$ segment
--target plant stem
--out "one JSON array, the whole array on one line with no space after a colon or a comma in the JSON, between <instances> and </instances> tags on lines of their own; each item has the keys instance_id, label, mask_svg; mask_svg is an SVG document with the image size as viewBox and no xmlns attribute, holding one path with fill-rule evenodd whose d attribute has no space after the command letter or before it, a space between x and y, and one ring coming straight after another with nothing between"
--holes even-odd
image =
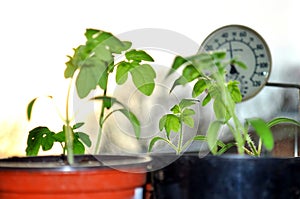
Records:
<instances>
[{"instance_id":1,"label":"plant stem","mask_svg":"<svg viewBox=\"0 0 300 199\"><path fill-rule=\"evenodd\" d=\"M101 112L100 110L99 121L99 130L98 132L96 144L94 153L96 154L99 153L101 141L102 136L103 132L102 132L104 120L105 119L104 115L105 111L104 101L102 101ZM107 76L106 82L106 86L103 90L103 96L105 97L107 96L107 92L108 78L109 74L106 70Z\"/></svg>"},{"instance_id":2,"label":"plant stem","mask_svg":"<svg viewBox=\"0 0 300 199\"><path fill-rule=\"evenodd\" d=\"M242 125L237 116L235 113L235 103L230 94L227 87L223 85L226 83L224 71L222 72L218 71L221 73L217 73L215 77L216 77L216 83L220 85L217 86L220 88L221 95L223 96L224 105L230 116L231 114L234 126L230 125L228 121L226 123L227 125L230 129L236 141L238 152L240 154L244 154L244 140L242 134L243 133L245 133L241 130L243 129Z\"/></svg>"},{"instance_id":3,"label":"plant stem","mask_svg":"<svg viewBox=\"0 0 300 199\"><path fill-rule=\"evenodd\" d=\"M240 154L244 154L244 140L242 136L242 132L240 132L242 128L241 127L242 125L239 120L233 112L233 119L235 128L234 126L233 130L233 134L235 138L236 142L237 140L237 145L238 153Z\"/></svg>"},{"instance_id":4,"label":"plant stem","mask_svg":"<svg viewBox=\"0 0 300 199\"><path fill-rule=\"evenodd\" d=\"M65 134L66 140L67 152L67 156L68 162L70 165L74 164L74 160L73 145L73 140L74 140L72 128L70 127L69 112L69 104L70 92L72 83L72 79L71 79L69 84L67 93L66 102L66 112L65 125L65 129L64 129L66 136Z\"/></svg>"},{"instance_id":5,"label":"plant stem","mask_svg":"<svg viewBox=\"0 0 300 199\"><path fill-rule=\"evenodd\" d=\"M183 125L182 118L180 123L181 123L179 135L179 137L178 143L177 150L176 154L179 155L181 153L183 141Z\"/></svg>"}]
</instances>

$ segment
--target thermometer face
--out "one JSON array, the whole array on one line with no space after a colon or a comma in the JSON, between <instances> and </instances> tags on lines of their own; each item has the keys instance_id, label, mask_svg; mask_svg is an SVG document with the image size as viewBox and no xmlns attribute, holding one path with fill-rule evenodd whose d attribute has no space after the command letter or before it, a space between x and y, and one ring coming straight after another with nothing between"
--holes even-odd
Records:
<instances>
[{"instance_id":1,"label":"thermometer face","mask_svg":"<svg viewBox=\"0 0 300 199\"><path fill-rule=\"evenodd\" d=\"M227 58L236 58L243 62L247 65L247 69L243 69L233 65L229 66L227 70L227 80L236 80L240 82L240 89L244 101L256 95L264 86L267 82L271 71L271 55L268 47L265 41L258 33L251 29L247 27L239 25L228 25L220 28L211 33L204 41L201 45L199 52L205 52L217 50L223 50L227 52Z\"/></svg>"}]
</instances>

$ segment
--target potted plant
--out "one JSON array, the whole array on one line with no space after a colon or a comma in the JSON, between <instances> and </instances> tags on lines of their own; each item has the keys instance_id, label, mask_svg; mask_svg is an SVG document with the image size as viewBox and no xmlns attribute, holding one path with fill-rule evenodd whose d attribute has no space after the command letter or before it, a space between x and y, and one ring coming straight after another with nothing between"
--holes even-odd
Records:
<instances>
[{"instance_id":1,"label":"potted plant","mask_svg":"<svg viewBox=\"0 0 300 199\"><path fill-rule=\"evenodd\" d=\"M43 126L36 127L29 132L27 143L26 154L30 157L15 157L0 160L0 198L6 199L19 198L103 198L117 199L133 197L135 188L144 185L146 178L146 166L149 162L149 157L122 155L99 155L100 142L105 122L114 112L121 112L130 122L138 140L140 133L140 124L138 118L122 103L117 99L108 95L108 86L113 83L109 77L116 71L116 83L122 85L130 74L134 84L139 91L147 96L151 95L155 85L154 80L156 76L155 72L147 62L154 62L153 58L143 50L130 49L131 42L120 40L111 33L94 29L87 29L85 33L86 42L74 49L74 55L69 57L64 74L65 78L70 80L69 86L66 95L65 115L63 119L62 130L54 133L50 128ZM98 100L102 102L99 118L99 128L94 155L84 155L86 146L90 147L92 143L89 135L79 130L85 122L75 122L70 113L71 88L74 83L80 99L87 97L90 92L99 87L103 94L92 98L92 100ZM62 156L37 156L40 149L45 151L51 149L56 142L62 146ZM36 97L28 104L27 111L28 120L30 121L33 107L37 99ZM111 107L118 105L117 109L111 111Z\"/></svg>"},{"instance_id":2,"label":"potted plant","mask_svg":"<svg viewBox=\"0 0 300 199\"><path fill-rule=\"evenodd\" d=\"M281 123L289 123L300 126L300 122L287 118L275 118L267 123L262 118L250 118L241 122L236 112L236 105L242 98L237 81L226 81L226 68L231 65L238 66L244 68L248 67L236 58L226 59L226 52L217 51L206 53L199 53L185 58L178 55L174 60L170 74L182 67L182 75L175 81L171 90L180 85L184 85L190 82L194 83L191 99L185 99L171 108L169 113L163 116L159 123L160 130L165 130L165 136L153 137L149 144L149 152L159 142L165 143L175 150L176 154L152 154L153 161L152 166L153 170L148 177L153 185L149 189L154 199L182 199L207 198L211 199L228 198L299 198L300 182L297 170L300 166L298 158L276 158L263 156L263 150L271 151L274 143L271 127ZM190 137L184 144L183 139L184 135L183 126L193 126L192 115L196 112L191 108L195 103L203 106L212 103L215 118L210 124L205 134ZM203 141L208 145L209 155L205 156L190 152L184 153L190 143L195 141ZM227 127L232 134L235 142L225 143L217 139L222 127ZM259 138L258 142L254 141L250 132L255 132ZM233 149L237 155L224 153L229 149ZM202 102L195 98L202 94L204 96ZM178 138L174 142L174 136Z\"/></svg>"}]
</instances>

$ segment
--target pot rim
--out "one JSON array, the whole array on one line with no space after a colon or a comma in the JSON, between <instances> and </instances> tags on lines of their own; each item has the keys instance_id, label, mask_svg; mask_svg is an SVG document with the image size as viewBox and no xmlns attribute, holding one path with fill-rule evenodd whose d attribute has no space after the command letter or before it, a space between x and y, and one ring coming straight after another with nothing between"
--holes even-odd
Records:
<instances>
[{"instance_id":1,"label":"pot rim","mask_svg":"<svg viewBox=\"0 0 300 199\"><path fill-rule=\"evenodd\" d=\"M130 168L135 168L140 169L147 168L147 165L151 162L152 158L147 155L110 155L107 154L103 155L74 155L74 161L75 161L74 165L67 165L67 157L63 155L43 156L14 157L4 158L6 159L0 159L0 171L15 170L49 170L69 172L69 171L88 170L95 169L93 170L105 169L109 169L111 168L123 170L130 170Z\"/></svg>"},{"instance_id":2,"label":"pot rim","mask_svg":"<svg viewBox=\"0 0 300 199\"><path fill-rule=\"evenodd\" d=\"M188 152L178 155L174 154L176 153L151 153L148 155L152 158L165 156L177 159L181 157L181 156L188 157L194 157L198 156L200 160L201 159L213 159L211 158L220 159L242 159L259 160L263 160L261 159L268 160L290 160L299 159L300 161L300 157L283 157L265 156L261 156L259 157L247 155L233 154L214 155L210 154L206 154L204 155L200 153L200 154L197 152Z\"/></svg>"},{"instance_id":3,"label":"pot rim","mask_svg":"<svg viewBox=\"0 0 300 199\"><path fill-rule=\"evenodd\" d=\"M153 171L158 170L163 168L171 164L177 160L184 161L202 161L203 163L206 161L223 162L230 161L238 163L245 162L255 162L260 163L267 162L271 162L275 164L284 162L289 164L292 163L296 163L300 162L300 157L276 157L268 156L256 157L247 155L231 154L225 154L217 156L218 155L206 154L204 155L197 152L189 152L179 155L174 154L176 153L153 153L149 155L152 159L152 160L149 166Z\"/></svg>"}]
</instances>

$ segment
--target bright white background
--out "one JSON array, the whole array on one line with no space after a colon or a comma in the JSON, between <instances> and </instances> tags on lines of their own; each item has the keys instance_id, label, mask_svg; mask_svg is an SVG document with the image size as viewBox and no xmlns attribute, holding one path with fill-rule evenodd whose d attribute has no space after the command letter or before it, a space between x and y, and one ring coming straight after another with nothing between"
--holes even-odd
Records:
<instances>
[{"instance_id":1,"label":"bright white background","mask_svg":"<svg viewBox=\"0 0 300 199\"><path fill-rule=\"evenodd\" d=\"M26 121L25 109L29 100L37 96L50 95L56 96L65 91L67 84L63 77L64 64L67 60L66 55L71 54L72 49L84 41L83 34L86 28L93 28L102 29L117 34L140 28L161 28L175 31L188 37L200 44L208 34L217 28L230 24L241 24L251 27L262 35L269 45L273 56L273 71L270 81L290 81L281 79L289 65L300 65L300 34L299 23L300 15L299 11L300 1L294 0L214 0L199 0L173 1L154 0L150 1L132 0L123 1L111 0L104 1L95 0L4 0L0 3L0 89L0 156L24 154L25 145L27 133L30 126ZM56 113L49 113L46 106L41 115L34 118L39 122L43 121L47 125L58 121L50 119L41 116Z\"/></svg>"}]
</instances>

